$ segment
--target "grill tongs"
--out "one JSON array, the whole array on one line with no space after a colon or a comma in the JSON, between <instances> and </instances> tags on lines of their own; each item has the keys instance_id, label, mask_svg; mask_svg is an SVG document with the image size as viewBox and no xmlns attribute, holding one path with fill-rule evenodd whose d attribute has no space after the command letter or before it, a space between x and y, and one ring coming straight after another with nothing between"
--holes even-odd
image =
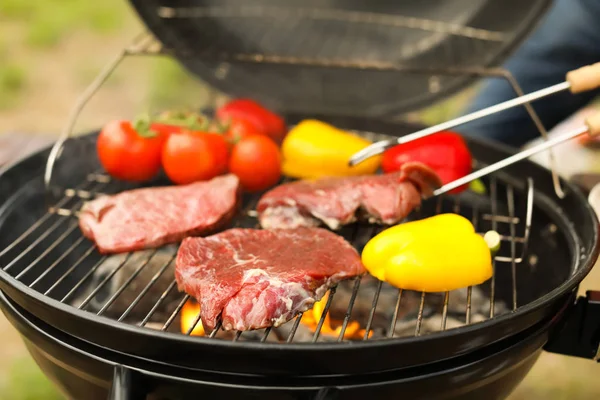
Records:
<instances>
[{"instance_id":1,"label":"grill tongs","mask_svg":"<svg viewBox=\"0 0 600 400\"><path fill-rule=\"evenodd\" d=\"M349 165L353 166L369 158L382 153L389 147L410 142L444 130L458 126L544 97L567 90L574 94L595 89L600 87L600 62L567 73L565 82L560 83L463 116L407 135L394 140L385 140L374 143L354 154L349 161ZM586 119L582 127L555 137L533 147L529 148L447 184L434 191L433 196L440 195L488 174L492 173L531 156L586 133L592 136L600 135L600 112Z\"/></svg>"}]
</instances>

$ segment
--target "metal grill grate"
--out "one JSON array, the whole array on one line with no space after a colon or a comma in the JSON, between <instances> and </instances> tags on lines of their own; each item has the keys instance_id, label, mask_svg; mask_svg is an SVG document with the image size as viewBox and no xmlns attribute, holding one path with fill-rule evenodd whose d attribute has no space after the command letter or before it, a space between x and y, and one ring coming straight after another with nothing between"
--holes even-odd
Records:
<instances>
[{"instance_id":1,"label":"metal grill grate","mask_svg":"<svg viewBox=\"0 0 600 400\"><path fill-rule=\"evenodd\" d=\"M528 179L527 190L517 213L514 187L492 175L487 182L488 195L486 201L473 202L461 196L427 200L410 218L417 219L442 212L455 212L470 218L478 231L482 232L490 228L499 231L504 244L494 261L494 277L478 287L469 287L462 293L448 292L441 294L417 293L396 289L371 277L359 277L343 282L330 290L316 327L309 338L297 338L304 315L300 315L278 328L247 332L237 332L225 337L234 341L247 340L290 342L345 341L348 326L358 320L354 312L359 296L362 302L369 302L368 311L359 324L364 333L359 340L371 340L405 336L408 325L415 336L423 335L425 321L429 321L427 331L442 331L448 328L450 317L462 325L467 325L496 315L516 309L521 305L517 291L518 264L522 263L527 250L534 200L533 182ZM117 315L109 315L118 321L163 331L176 332L180 330L175 324L190 296L178 293L174 277L168 275L176 254L176 246L120 255L119 262L92 286L93 279L111 256L100 255L93 244L82 237L75 218L84 201L103 193L114 193L123 189L104 174L92 173L79 186L65 190L61 200L0 253L1 268L13 277L45 295L83 310L107 316L107 312L116 302L126 298L126 306ZM369 239L384 228L378 226L358 224L344 228L340 233L360 250ZM258 227L253 212L258 196L248 197L233 226ZM325 335L322 330L334 302L345 301L335 336L330 333ZM497 293L497 269L510 269L510 298L499 301ZM388 295L393 290L394 305L384 312L391 314L390 320L375 334L374 324L381 309L388 306L380 304L383 294ZM486 316L474 320L474 304L475 290L482 292L489 308ZM144 301L148 310L137 320L131 320L131 315ZM459 313L450 300L457 296L467 296ZM106 294L102 293L123 271L127 271L121 282ZM186 334L191 335L201 319L198 313ZM212 332L207 332L205 336L216 337L223 334L218 325ZM164 258L149 271L152 259L160 254ZM434 311L426 304L433 299L439 299ZM158 282L169 282L162 291L157 292ZM438 328L431 329L432 321L439 321ZM498 197L501 191L507 200L500 202ZM143 274L147 274L148 281L139 280ZM96 303L94 310L89 306ZM170 301L175 296L176 302Z\"/></svg>"}]
</instances>

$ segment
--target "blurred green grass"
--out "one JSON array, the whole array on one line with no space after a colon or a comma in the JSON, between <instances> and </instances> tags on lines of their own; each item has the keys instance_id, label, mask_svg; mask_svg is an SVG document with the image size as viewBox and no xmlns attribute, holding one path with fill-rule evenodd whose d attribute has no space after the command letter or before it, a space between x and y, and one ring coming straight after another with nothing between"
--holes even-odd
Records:
<instances>
[{"instance_id":1,"label":"blurred green grass","mask_svg":"<svg viewBox=\"0 0 600 400\"><path fill-rule=\"evenodd\" d=\"M4 400L64 400L65 398L43 374L39 369L31 357L24 357L18 359L11 364L8 375L4 380L4 384L0 386L0 397Z\"/></svg>"},{"instance_id":2,"label":"blurred green grass","mask_svg":"<svg viewBox=\"0 0 600 400\"><path fill-rule=\"evenodd\" d=\"M174 108L198 108L203 102L207 95L207 89L200 81L196 79L182 66L175 59L164 57L157 57L150 61L152 63L150 73L152 83L149 87L145 107L152 108L156 110Z\"/></svg>"},{"instance_id":3,"label":"blurred green grass","mask_svg":"<svg viewBox=\"0 0 600 400\"><path fill-rule=\"evenodd\" d=\"M121 26L124 20L125 2L113 0L94 1L84 0L47 0L41 1L1 0L0 5L0 14L3 18L14 21L27 21L24 44L39 48L50 48L56 45L69 34L76 34L83 29L88 29L97 33L112 33Z\"/></svg>"},{"instance_id":4,"label":"blurred green grass","mask_svg":"<svg viewBox=\"0 0 600 400\"><path fill-rule=\"evenodd\" d=\"M0 64L0 110L5 109L9 109L17 105L21 98L23 90L26 85L26 72L24 68L15 63L8 63L4 64Z\"/></svg>"},{"instance_id":5,"label":"blurred green grass","mask_svg":"<svg viewBox=\"0 0 600 400\"><path fill-rule=\"evenodd\" d=\"M9 45L6 37L0 34L0 110L9 109L18 105L21 99L22 93L26 87L27 75L26 70L20 62L9 59Z\"/></svg>"},{"instance_id":6,"label":"blurred green grass","mask_svg":"<svg viewBox=\"0 0 600 400\"><path fill-rule=\"evenodd\" d=\"M22 93L27 89L30 72L26 65L34 65L40 62L37 68L43 68L42 54L51 54L65 42L77 35L92 35L90 42L90 53L94 48L94 43L109 35L117 36L135 21L134 14L125 0L105 0L98 2L83 0L47 0L34 2L19 0L0 0L0 110L10 110L24 105ZM207 93L203 84L192 76L174 60L166 57L147 58L148 65L147 92L141 108L195 107L206 99ZM89 85L104 66L82 54L75 61L74 74L75 82L82 87ZM118 68L108 82L114 86L121 80ZM26 53L28 63L21 62L22 53Z\"/></svg>"}]
</instances>

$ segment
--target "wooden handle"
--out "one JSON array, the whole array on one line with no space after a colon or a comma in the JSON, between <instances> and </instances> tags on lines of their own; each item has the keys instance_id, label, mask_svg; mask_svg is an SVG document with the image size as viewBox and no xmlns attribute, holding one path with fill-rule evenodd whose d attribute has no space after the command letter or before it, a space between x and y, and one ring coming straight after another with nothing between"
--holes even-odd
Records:
<instances>
[{"instance_id":1,"label":"wooden handle","mask_svg":"<svg viewBox=\"0 0 600 400\"><path fill-rule=\"evenodd\" d=\"M600 113L591 116L586 119L585 122L589 130L589 135L591 136L595 136L600 135Z\"/></svg>"},{"instance_id":2,"label":"wooden handle","mask_svg":"<svg viewBox=\"0 0 600 400\"><path fill-rule=\"evenodd\" d=\"M572 93L578 93L592 90L600 87L600 62L598 63L582 67L578 69L571 71L566 74L566 79L571 85L570 89Z\"/></svg>"}]
</instances>

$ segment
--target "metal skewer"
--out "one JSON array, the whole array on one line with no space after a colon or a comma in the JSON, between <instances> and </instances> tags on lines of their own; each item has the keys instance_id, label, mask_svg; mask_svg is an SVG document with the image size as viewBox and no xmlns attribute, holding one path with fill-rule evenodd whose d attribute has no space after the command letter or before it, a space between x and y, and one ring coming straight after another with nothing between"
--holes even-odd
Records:
<instances>
[{"instance_id":1,"label":"metal skewer","mask_svg":"<svg viewBox=\"0 0 600 400\"><path fill-rule=\"evenodd\" d=\"M566 74L566 81L486 108L428 128L407 135L394 140L387 140L374 143L354 154L349 161L349 165L353 166L369 158L382 153L388 148L395 145L407 143L444 130L450 129L455 127L526 103L564 91L569 90L574 94L595 89L600 87L600 62L571 71Z\"/></svg>"},{"instance_id":2,"label":"metal skewer","mask_svg":"<svg viewBox=\"0 0 600 400\"><path fill-rule=\"evenodd\" d=\"M600 135L600 112L586 120L585 125L579 128L555 137L544 142L538 145L522 151L495 163L485 167L470 174L449 183L439 188L433 192L432 197L437 196L457 188L479 178L499 170L533 155L565 142L583 134L588 133L592 136Z\"/></svg>"}]
</instances>

